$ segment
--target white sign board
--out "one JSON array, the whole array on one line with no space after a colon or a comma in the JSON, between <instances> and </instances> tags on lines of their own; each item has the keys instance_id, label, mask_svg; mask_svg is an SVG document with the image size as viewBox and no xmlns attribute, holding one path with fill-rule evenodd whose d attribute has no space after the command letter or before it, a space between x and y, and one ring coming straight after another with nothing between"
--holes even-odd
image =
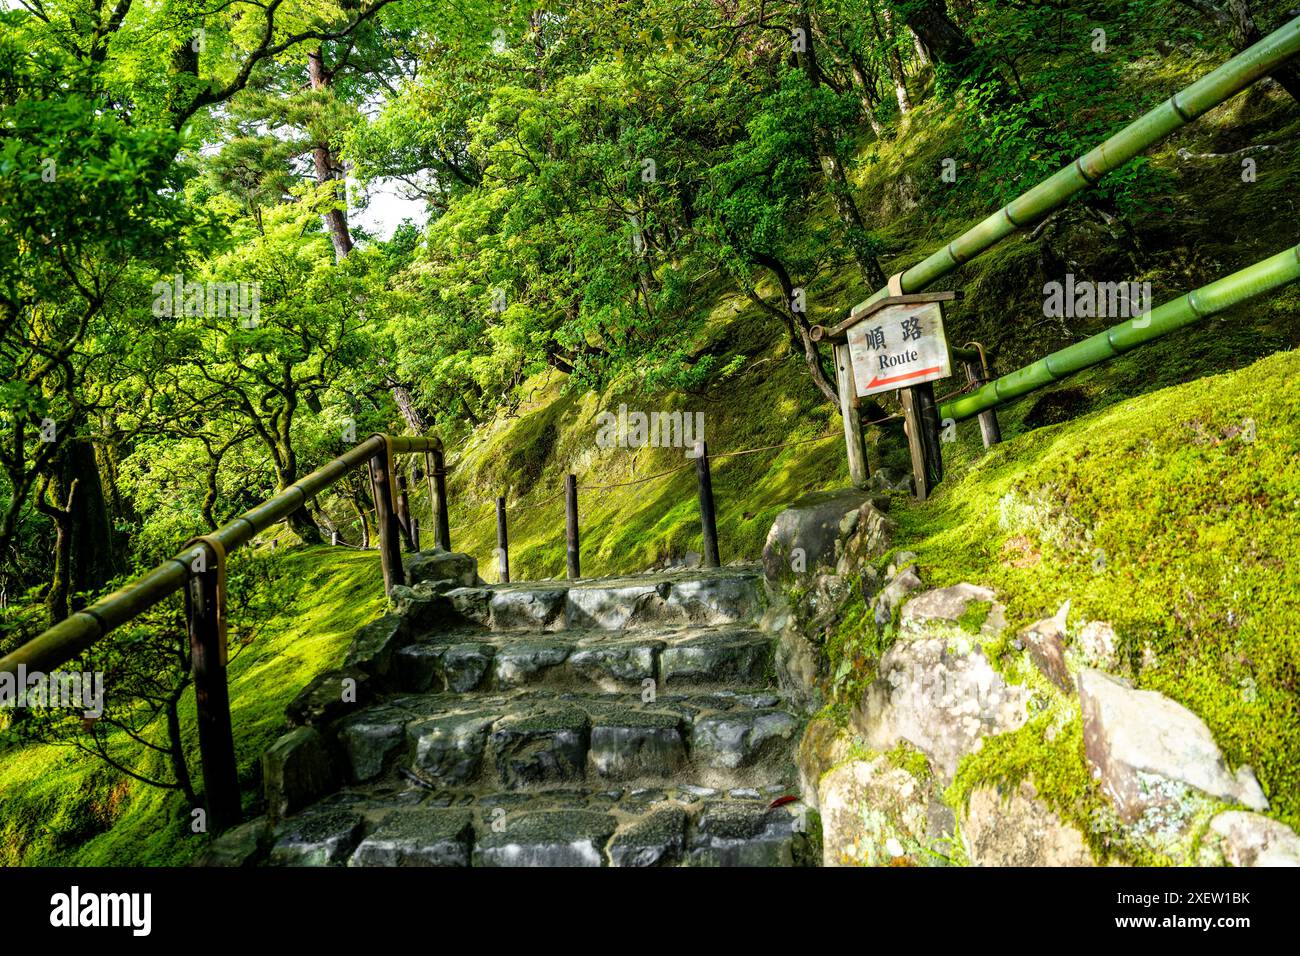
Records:
<instances>
[{"instance_id":1,"label":"white sign board","mask_svg":"<svg viewBox=\"0 0 1300 956\"><path fill-rule=\"evenodd\" d=\"M862 396L903 388L946 377L951 374L949 353L943 328L940 302L892 305L873 313L846 332L857 395Z\"/></svg>"}]
</instances>

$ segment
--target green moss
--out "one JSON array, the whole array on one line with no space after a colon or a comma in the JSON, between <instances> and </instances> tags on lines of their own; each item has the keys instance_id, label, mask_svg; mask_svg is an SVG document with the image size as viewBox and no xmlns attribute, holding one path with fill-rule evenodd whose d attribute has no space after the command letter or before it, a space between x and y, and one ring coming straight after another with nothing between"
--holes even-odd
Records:
<instances>
[{"instance_id":1,"label":"green moss","mask_svg":"<svg viewBox=\"0 0 1300 956\"><path fill-rule=\"evenodd\" d=\"M905 770L921 784L928 784L933 776L929 761L925 754L905 741L901 741L897 747L885 753L886 758L892 766Z\"/></svg>"},{"instance_id":2,"label":"green moss","mask_svg":"<svg viewBox=\"0 0 1300 956\"><path fill-rule=\"evenodd\" d=\"M1294 527L1300 508L1300 473L1293 465L1300 439L1300 355L1283 352L1236 372L1206 378L1123 402L1075 421L1016 435L1012 424L1010 441L956 469L926 505L898 513L901 542L919 553L935 587L970 579L993 585L1008 608L1010 634L1071 601L1070 629L1086 618L1111 621L1138 686L1167 693L1206 721L1231 764L1254 766L1278 819L1300 826L1300 716L1294 662L1300 658L1300 565L1293 561ZM1014 424L1015 408L1004 419Z\"/></svg>"},{"instance_id":3,"label":"green moss","mask_svg":"<svg viewBox=\"0 0 1300 956\"><path fill-rule=\"evenodd\" d=\"M956 622L959 627L968 633L974 635L979 634L992 608L992 602L980 601L970 601L966 608Z\"/></svg>"},{"instance_id":4,"label":"green moss","mask_svg":"<svg viewBox=\"0 0 1300 956\"><path fill-rule=\"evenodd\" d=\"M29 745L7 749L0 756L0 865L184 865L204 849L207 839L191 833L189 811L178 794L140 784L71 748L52 745ZM231 713L245 808L251 811L259 796L261 755L283 730L285 707L315 674L340 664L357 627L383 611L384 599L379 563L376 554L324 547L300 549L286 557L286 578L295 589L285 596L283 612L248 645L232 651L230 669ZM123 738L109 738L114 758L143 772L162 772L157 755L143 755ZM198 755L193 696L190 690L181 702L182 730L189 754ZM192 773L201 779L195 758Z\"/></svg>"},{"instance_id":5,"label":"green moss","mask_svg":"<svg viewBox=\"0 0 1300 956\"><path fill-rule=\"evenodd\" d=\"M1110 805L1089 774L1083 749L1082 722L1076 713L1063 721L1064 708L1053 708L1034 717L1018 730L985 739L981 748L962 759L952 783L943 797L961 819L968 809L970 797L975 790L987 787L1012 790L1026 780L1032 783L1039 798L1065 822L1074 826L1084 838L1097 862L1105 862L1114 857L1133 864L1139 861L1130 847L1113 843L1099 822L1113 817Z\"/></svg>"}]
</instances>

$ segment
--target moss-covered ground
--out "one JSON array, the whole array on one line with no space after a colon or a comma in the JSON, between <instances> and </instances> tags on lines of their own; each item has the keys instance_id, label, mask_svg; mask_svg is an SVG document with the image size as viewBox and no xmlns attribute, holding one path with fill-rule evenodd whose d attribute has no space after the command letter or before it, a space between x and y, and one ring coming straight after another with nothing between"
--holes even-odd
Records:
<instances>
[{"instance_id":1,"label":"moss-covered ground","mask_svg":"<svg viewBox=\"0 0 1300 956\"><path fill-rule=\"evenodd\" d=\"M51 744L30 744L0 751L0 865L184 865L204 848L207 838L192 834L190 813L179 794L138 783L70 747ZM327 548L300 548L285 558L283 569L287 592L282 613L258 633L256 640L231 655L230 688L237 757L246 808L252 809L260 788L260 758L284 728L284 708L315 673L340 664L356 627L377 615L384 603L382 581L375 554ZM155 759L121 738L113 740L114 757L145 773L159 772ZM192 689L181 702L182 730L189 754L198 754ZM202 778L195 766L196 783Z\"/></svg>"},{"instance_id":2,"label":"moss-covered ground","mask_svg":"<svg viewBox=\"0 0 1300 956\"><path fill-rule=\"evenodd\" d=\"M1005 444L985 453L973 423L962 423L944 453L949 474L935 498L919 508L896 500L900 547L918 551L927 584L971 580L998 587L1018 626L1072 601L1072 622L1089 616L1114 622L1139 684L1166 692L1205 718L1231 761L1252 763L1281 820L1300 825L1299 586L1293 554L1300 491L1297 401L1300 293L1293 289L1218 316L1001 410ZM702 411L711 456L723 562L757 559L774 515L803 493L847 484L839 419L815 388L779 321L716 279L695 290L704 325L687 350L728 370L694 393L649 392L633 382L617 382L601 393L574 394L558 373L532 378L518 407L453 442L449 455L453 548L477 556L485 578L494 580L495 498L507 496L512 575L518 581L564 574L564 475L578 475L584 574L630 573L701 548L693 464L680 449L598 447L599 411ZM1300 121L1288 99L1276 92L1240 96L1153 149L1147 159L1164 186L1135 219L1133 243L1114 233L1096 213L1076 203L1035 236L1019 233L936 285L966 293L948 315L951 341L983 341L1006 372L1100 329L1105 321L1043 318L1041 284L1068 269L1082 276L1151 281L1157 303L1295 244ZM195 851L178 798L144 788L64 748L29 747L0 754L0 863L175 863ZM381 602L375 554L309 548L294 553L302 586L280 620L234 664L233 696L241 773L251 801L258 757L279 729L284 704L318 672L338 661L353 630L374 616ZM991 205L962 173L954 190L939 180L940 160L952 156L965 171L964 134L943 104L930 101L902 120L886 139L862 144L853 175L861 207L879 218L886 272L906 268L988 214ZM1127 70L1113 112L1137 89L1144 109L1213 67L1210 57L1143 60ZM806 284L810 321L833 323L869 293L849 263L832 262ZM842 699L860 692L880 643L859 609L849 609L861 640L841 626L833 662ZM870 432L872 466L900 469L907 460L896 426ZM1180 157L1223 153L1257 144L1275 147L1258 153L1258 181L1243 187L1239 160ZM412 497L427 543L432 526L425 494ZM725 452L807 442L735 457Z\"/></svg>"}]
</instances>

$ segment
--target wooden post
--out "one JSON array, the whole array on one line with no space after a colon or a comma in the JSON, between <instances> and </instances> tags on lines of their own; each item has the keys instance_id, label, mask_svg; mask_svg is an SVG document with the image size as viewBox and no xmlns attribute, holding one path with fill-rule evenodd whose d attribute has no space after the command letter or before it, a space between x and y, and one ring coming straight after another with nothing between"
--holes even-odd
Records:
<instances>
[{"instance_id":1,"label":"wooden post","mask_svg":"<svg viewBox=\"0 0 1300 956\"><path fill-rule=\"evenodd\" d=\"M405 584L405 575L402 563L401 532L394 506L389 482L387 456L381 453L370 460L370 471L375 502L376 522L379 532L379 545L386 594L394 585Z\"/></svg>"},{"instance_id":2,"label":"wooden post","mask_svg":"<svg viewBox=\"0 0 1300 956\"><path fill-rule=\"evenodd\" d=\"M450 552L449 520L448 520L444 454L440 448L426 454L426 471L429 483L431 507L435 522L435 546ZM428 460L432 457L432 463Z\"/></svg>"},{"instance_id":3,"label":"wooden post","mask_svg":"<svg viewBox=\"0 0 1300 956\"><path fill-rule=\"evenodd\" d=\"M406 549L409 553L417 550L411 528L411 519L406 477L403 475L398 477L398 483L399 491L397 505L397 517Z\"/></svg>"},{"instance_id":4,"label":"wooden post","mask_svg":"<svg viewBox=\"0 0 1300 956\"><path fill-rule=\"evenodd\" d=\"M932 383L927 382L910 388L900 389L899 394L905 416L905 426L912 463L917 500L926 500L943 475L937 406L934 397Z\"/></svg>"},{"instance_id":5,"label":"wooden post","mask_svg":"<svg viewBox=\"0 0 1300 956\"><path fill-rule=\"evenodd\" d=\"M414 545L414 551L420 552L420 524L418 518L411 517L411 533Z\"/></svg>"},{"instance_id":6,"label":"wooden post","mask_svg":"<svg viewBox=\"0 0 1300 956\"><path fill-rule=\"evenodd\" d=\"M207 813L208 833L215 835L240 822L241 806L230 712L226 668L226 649L218 618L218 597L219 575L217 566L208 566L204 571L193 573L186 588L186 607L204 791Z\"/></svg>"},{"instance_id":7,"label":"wooden post","mask_svg":"<svg viewBox=\"0 0 1300 956\"><path fill-rule=\"evenodd\" d=\"M572 580L580 579L580 551L576 476L569 473L566 477L565 495L566 509L566 540L567 562L567 577Z\"/></svg>"},{"instance_id":8,"label":"wooden post","mask_svg":"<svg viewBox=\"0 0 1300 956\"><path fill-rule=\"evenodd\" d=\"M834 345L838 396L845 437L845 442L851 483L857 487L864 487L868 484L869 474L865 442L859 413L855 382L847 342Z\"/></svg>"},{"instance_id":9,"label":"wooden post","mask_svg":"<svg viewBox=\"0 0 1300 956\"><path fill-rule=\"evenodd\" d=\"M994 409L989 409L978 414L983 444L986 449L1002 441L998 420ZM987 375L978 360L968 361L964 363L968 382L972 384L982 384L995 376L991 362L989 363Z\"/></svg>"},{"instance_id":10,"label":"wooden post","mask_svg":"<svg viewBox=\"0 0 1300 956\"><path fill-rule=\"evenodd\" d=\"M496 504L497 534L497 551L499 578L500 583L509 583L510 579L509 568L506 508L506 500L504 496L498 496Z\"/></svg>"},{"instance_id":11,"label":"wooden post","mask_svg":"<svg viewBox=\"0 0 1300 956\"><path fill-rule=\"evenodd\" d=\"M711 474L706 442L697 441L694 446L704 554L704 566L712 568L720 567L720 559L716 523L715 507L711 483Z\"/></svg>"}]
</instances>

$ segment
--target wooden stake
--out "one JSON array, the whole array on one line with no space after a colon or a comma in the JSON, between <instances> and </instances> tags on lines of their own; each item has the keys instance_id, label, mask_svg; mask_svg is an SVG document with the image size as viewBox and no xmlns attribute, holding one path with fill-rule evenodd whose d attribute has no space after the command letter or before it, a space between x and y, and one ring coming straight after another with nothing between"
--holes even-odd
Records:
<instances>
[{"instance_id":1,"label":"wooden stake","mask_svg":"<svg viewBox=\"0 0 1300 956\"><path fill-rule=\"evenodd\" d=\"M983 444L986 449L995 444L1000 443L1002 439L995 409L989 409L978 414ZM996 377L991 363L989 363L987 374L978 361L968 361L964 362L968 382L972 384L981 384Z\"/></svg>"},{"instance_id":2,"label":"wooden stake","mask_svg":"<svg viewBox=\"0 0 1300 956\"><path fill-rule=\"evenodd\" d=\"M496 504L497 534L497 550L499 577L500 583L509 583L510 579L508 551L506 508L506 500L504 496L498 496Z\"/></svg>"},{"instance_id":3,"label":"wooden stake","mask_svg":"<svg viewBox=\"0 0 1300 956\"><path fill-rule=\"evenodd\" d=\"M844 432L850 479L855 487L864 487L868 484L869 472L865 442L858 407L858 400L848 344L835 344L834 353L837 376L837 389Z\"/></svg>"},{"instance_id":4,"label":"wooden stake","mask_svg":"<svg viewBox=\"0 0 1300 956\"><path fill-rule=\"evenodd\" d=\"M926 500L943 475L937 406L934 397L932 383L927 383L899 390L899 396L904 410L905 426L912 463L917 500Z\"/></svg>"},{"instance_id":5,"label":"wooden stake","mask_svg":"<svg viewBox=\"0 0 1300 956\"><path fill-rule=\"evenodd\" d=\"M215 835L239 823L242 814L230 711L226 667L226 649L218 618L219 573L217 566L209 566L203 572L194 572L185 591L187 619L197 715L197 724L209 834Z\"/></svg>"},{"instance_id":6,"label":"wooden stake","mask_svg":"<svg viewBox=\"0 0 1300 956\"><path fill-rule=\"evenodd\" d=\"M566 478L565 496L566 508L566 531L567 577L572 580L580 579L580 560L579 530L576 475L568 474Z\"/></svg>"},{"instance_id":7,"label":"wooden stake","mask_svg":"<svg viewBox=\"0 0 1300 956\"><path fill-rule=\"evenodd\" d=\"M386 594L390 592L393 586L405 583L405 575L402 563L401 531L391 494L388 472L389 465L386 454L379 454L370 459L370 471L375 502L376 523L379 531L379 546Z\"/></svg>"},{"instance_id":8,"label":"wooden stake","mask_svg":"<svg viewBox=\"0 0 1300 956\"><path fill-rule=\"evenodd\" d=\"M410 512L407 482L405 475L399 475L398 480L399 493L397 504L397 516L405 547L408 552L417 551L411 525L412 520Z\"/></svg>"},{"instance_id":9,"label":"wooden stake","mask_svg":"<svg viewBox=\"0 0 1300 956\"><path fill-rule=\"evenodd\" d=\"M435 546L450 552L450 542L444 455L441 449L436 449L430 453L426 453L426 467L430 488L431 506L435 520ZM431 466L428 460L431 455L432 461Z\"/></svg>"},{"instance_id":10,"label":"wooden stake","mask_svg":"<svg viewBox=\"0 0 1300 956\"><path fill-rule=\"evenodd\" d=\"M715 506L711 483L711 474L706 442L698 441L694 446L704 554L704 566L712 568L720 567L720 560L716 522Z\"/></svg>"}]
</instances>

